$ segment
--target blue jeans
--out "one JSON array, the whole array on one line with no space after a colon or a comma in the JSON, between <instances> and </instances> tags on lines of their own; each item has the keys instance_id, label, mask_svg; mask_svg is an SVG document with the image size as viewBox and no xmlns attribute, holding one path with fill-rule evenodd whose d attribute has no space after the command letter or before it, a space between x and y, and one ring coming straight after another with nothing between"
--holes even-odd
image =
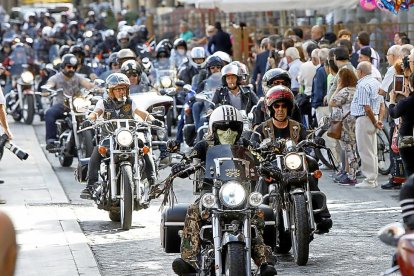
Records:
<instances>
[{"instance_id":1,"label":"blue jeans","mask_svg":"<svg viewBox=\"0 0 414 276\"><path fill-rule=\"evenodd\" d=\"M176 140L180 143L184 142L183 141L183 132L184 122L185 112L183 108L181 111L181 117L177 124L177 129Z\"/></svg>"},{"instance_id":2,"label":"blue jeans","mask_svg":"<svg viewBox=\"0 0 414 276\"><path fill-rule=\"evenodd\" d=\"M202 102L195 102L192 107L192 110L195 127L196 131L202 124L201 119L201 115L204 108L204 103Z\"/></svg>"},{"instance_id":3,"label":"blue jeans","mask_svg":"<svg viewBox=\"0 0 414 276\"><path fill-rule=\"evenodd\" d=\"M53 105L47 110L45 114L46 132L46 142L57 139L57 131L56 120L59 119L64 118L64 110L65 108L63 104L57 104Z\"/></svg>"}]
</instances>

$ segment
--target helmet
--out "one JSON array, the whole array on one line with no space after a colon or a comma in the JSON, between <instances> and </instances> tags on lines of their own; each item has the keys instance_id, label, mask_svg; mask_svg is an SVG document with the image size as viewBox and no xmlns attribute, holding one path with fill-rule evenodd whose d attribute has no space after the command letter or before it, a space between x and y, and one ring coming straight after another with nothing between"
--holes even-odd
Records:
<instances>
[{"instance_id":1,"label":"helmet","mask_svg":"<svg viewBox=\"0 0 414 276\"><path fill-rule=\"evenodd\" d=\"M237 76L237 85L239 85L241 80L241 76L239 74L239 68L234 64L229 64L225 66L224 66L221 71L222 77L222 82L223 86L227 86L226 77L226 76L233 75Z\"/></svg>"},{"instance_id":2,"label":"helmet","mask_svg":"<svg viewBox=\"0 0 414 276\"><path fill-rule=\"evenodd\" d=\"M278 68L274 68L276 69L271 69L267 71L264 75L262 79L262 85L263 93L266 94L267 92L272 86L273 81L278 80L282 80L286 83L283 84L290 89L291 83L291 78L289 73L285 70Z\"/></svg>"},{"instance_id":3,"label":"helmet","mask_svg":"<svg viewBox=\"0 0 414 276\"><path fill-rule=\"evenodd\" d=\"M170 56L170 52L169 48L163 45L157 45L156 50L155 48L156 56L157 59L160 58L161 53L164 53L166 58L169 58Z\"/></svg>"},{"instance_id":4,"label":"helmet","mask_svg":"<svg viewBox=\"0 0 414 276\"><path fill-rule=\"evenodd\" d=\"M294 96L292 92L288 87L281 85L276 85L268 90L265 95L265 104L266 110L269 116L273 118L274 114L274 109L273 111L272 105L277 102L283 101L284 102L288 105L288 115L290 115L294 105Z\"/></svg>"},{"instance_id":5,"label":"helmet","mask_svg":"<svg viewBox=\"0 0 414 276\"><path fill-rule=\"evenodd\" d=\"M88 14L88 16L95 16L95 12L93 11L89 11Z\"/></svg>"},{"instance_id":6,"label":"helmet","mask_svg":"<svg viewBox=\"0 0 414 276\"><path fill-rule=\"evenodd\" d=\"M237 66L238 66L239 70L239 75L243 80L247 80L249 75L249 73L248 69L246 65L238 61L234 61L229 64L233 64Z\"/></svg>"},{"instance_id":7,"label":"helmet","mask_svg":"<svg viewBox=\"0 0 414 276\"><path fill-rule=\"evenodd\" d=\"M136 59L136 55L131 49L127 48L125 49L121 49L117 54L118 61L122 66L122 62L129 59Z\"/></svg>"},{"instance_id":8,"label":"helmet","mask_svg":"<svg viewBox=\"0 0 414 276\"><path fill-rule=\"evenodd\" d=\"M77 66L78 62L78 60L75 55L68 53L70 54L67 54L63 55L61 65L62 70L66 65L71 65L75 67Z\"/></svg>"},{"instance_id":9,"label":"helmet","mask_svg":"<svg viewBox=\"0 0 414 276\"><path fill-rule=\"evenodd\" d=\"M221 58L223 62L227 63L228 64L232 62L232 60L230 56L226 53L221 51L218 51L214 53L213 56L217 56Z\"/></svg>"},{"instance_id":10,"label":"helmet","mask_svg":"<svg viewBox=\"0 0 414 276\"><path fill-rule=\"evenodd\" d=\"M128 45L130 37L129 39L129 35L127 31L120 31L117 35L117 41L118 45L122 48L124 48ZM125 42L122 42L120 41L124 39L127 39L128 40L125 44Z\"/></svg>"},{"instance_id":11,"label":"helmet","mask_svg":"<svg viewBox=\"0 0 414 276\"><path fill-rule=\"evenodd\" d=\"M185 50L189 49L187 48L187 44L185 40L181 38L179 38L175 40L173 46L173 47L176 51L178 46L179 48L180 46L185 48Z\"/></svg>"},{"instance_id":12,"label":"helmet","mask_svg":"<svg viewBox=\"0 0 414 276\"><path fill-rule=\"evenodd\" d=\"M157 45L156 48L160 47L162 46L166 48L171 52L172 48L173 50L173 44L169 41L171 40L165 39L161 40Z\"/></svg>"},{"instance_id":13,"label":"helmet","mask_svg":"<svg viewBox=\"0 0 414 276\"><path fill-rule=\"evenodd\" d=\"M206 59L206 55L205 51L203 47L195 47L191 50L190 55L190 64L195 67L199 69L203 68L206 62L205 59ZM194 59L204 59L204 61L200 64L195 63Z\"/></svg>"},{"instance_id":14,"label":"helmet","mask_svg":"<svg viewBox=\"0 0 414 276\"><path fill-rule=\"evenodd\" d=\"M44 28L43 26L42 33L42 37L44 38L48 38L50 35L53 29L51 29L53 28L49 26L45 26Z\"/></svg>"},{"instance_id":15,"label":"helmet","mask_svg":"<svg viewBox=\"0 0 414 276\"><path fill-rule=\"evenodd\" d=\"M128 31L129 35L132 36L136 34L137 33L138 33L140 27L137 25L133 25Z\"/></svg>"},{"instance_id":16,"label":"helmet","mask_svg":"<svg viewBox=\"0 0 414 276\"><path fill-rule=\"evenodd\" d=\"M209 56L207 59L206 64L206 68L208 69L212 66L218 66L223 67L224 65L224 64L220 57L216 56Z\"/></svg>"},{"instance_id":17,"label":"helmet","mask_svg":"<svg viewBox=\"0 0 414 276\"><path fill-rule=\"evenodd\" d=\"M83 47L80 45L74 45L70 47L69 53L74 54L74 55L78 54L82 56L85 56L85 53Z\"/></svg>"},{"instance_id":18,"label":"helmet","mask_svg":"<svg viewBox=\"0 0 414 276\"><path fill-rule=\"evenodd\" d=\"M230 128L238 132L235 142L239 139L242 133L243 129L243 118L240 112L234 107L230 105L223 105L218 107L211 113L209 121L209 132L213 137L216 143L217 141L218 143L217 129L221 129L224 130Z\"/></svg>"},{"instance_id":19,"label":"helmet","mask_svg":"<svg viewBox=\"0 0 414 276\"><path fill-rule=\"evenodd\" d=\"M150 58L144 57L141 62L142 62L142 66L144 67L144 71L147 73L149 73L151 71L152 65L151 61L148 59Z\"/></svg>"},{"instance_id":20,"label":"helmet","mask_svg":"<svg viewBox=\"0 0 414 276\"><path fill-rule=\"evenodd\" d=\"M62 59L62 58L65 54L69 53L70 47L71 46L66 45L62 45L59 50L58 54L61 59Z\"/></svg>"},{"instance_id":21,"label":"helmet","mask_svg":"<svg viewBox=\"0 0 414 276\"><path fill-rule=\"evenodd\" d=\"M148 36L149 33L145 25L141 25L140 24L139 29L137 33L137 36L142 39L146 40Z\"/></svg>"},{"instance_id":22,"label":"helmet","mask_svg":"<svg viewBox=\"0 0 414 276\"><path fill-rule=\"evenodd\" d=\"M137 76L141 76L142 72L142 69L140 65L137 61L133 60L128 60L123 63L121 67L121 73L125 74L126 75L129 73L134 73L139 75Z\"/></svg>"},{"instance_id":23,"label":"helmet","mask_svg":"<svg viewBox=\"0 0 414 276\"><path fill-rule=\"evenodd\" d=\"M71 28L76 27L78 29L79 29L78 24L78 22L76 21L70 21L68 25L68 29L70 30Z\"/></svg>"},{"instance_id":24,"label":"helmet","mask_svg":"<svg viewBox=\"0 0 414 276\"><path fill-rule=\"evenodd\" d=\"M118 52L114 52L112 53L111 53L108 59L109 65L110 66L115 63L118 63L117 56Z\"/></svg>"},{"instance_id":25,"label":"helmet","mask_svg":"<svg viewBox=\"0 0 414 276\"><path fill-rule=\"evenodd\" d=\"M105 82L106 84L106 88L108 91L108 95L110 95L113 88L114 88L120 85L125 85L128 87L127 94L128 96L129 94L129 89L130 83L129 79L125 74L121 73L112 73L107 77Z\"/></svg>"}]
</instances>

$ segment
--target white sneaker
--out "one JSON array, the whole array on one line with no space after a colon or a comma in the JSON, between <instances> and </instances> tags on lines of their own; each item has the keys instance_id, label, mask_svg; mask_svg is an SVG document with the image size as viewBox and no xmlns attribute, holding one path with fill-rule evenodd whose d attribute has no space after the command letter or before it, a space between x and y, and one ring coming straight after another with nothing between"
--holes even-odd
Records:
<instances>
[{"instance_id":1,"label":"white sneaker","mask_svg":"<svg viewBox=\"0 0 414 276\"><path fill-rule=\"evenodd\" d=\"M370 184L364 181L355 185L356 188L374 188L378 186L374 184Z\"/></svg>"}]
</instances>

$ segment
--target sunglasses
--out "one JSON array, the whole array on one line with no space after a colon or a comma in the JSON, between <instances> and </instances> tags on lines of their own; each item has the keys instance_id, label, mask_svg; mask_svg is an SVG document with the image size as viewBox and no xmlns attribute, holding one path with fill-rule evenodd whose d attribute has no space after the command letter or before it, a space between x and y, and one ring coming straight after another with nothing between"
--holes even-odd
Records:
<instances>
[{"instance_id":1,"label":"sunglasses","mask_svg":"<svg viewBox=\"0 0 414 276\"><path fill-rule=\"evenodd\" d=\"M231 131L236 131L240 130L239 126L237 125L231 124L233 125L220 125L215 128L218 130L227 131L229 129L233 130Z\"/></svg>"},{"instance_id":2,"label":"sunglasses","mask_svg":"<svg viewBox=\"0 0 414 276\"><path fill-rule=\"evenodd\" d=\"M281 109L287 108L287 105L284 103L282 103L278 104L280 103L276 103L271 106L275 109L283 108Z\"/></svg>"},{"instance_id":3,"label":"sunglasses","mask_svg":"<svg viewBox=\"0 0 414 276\"><path fill-rule=\"evenodd\" d=\"M127 74L128 77L138 77L138 74L133 73L131 74Z\"/></svg>"},{"instance_id":4,"label":"sunglasses","mask_svg":"<svg viewBox=\"0 0 414 276\"><path fill-rule=\"evenodd\" d=\"M68 69L74 69L75 67L71 65L66 65L65 67Z\"/></svg>"},{"instance_id":5,"label":"sunglasses","mask_svg":"<svg viewBox=\"0 0 414 276\"><path fill-rule=\"evenodd\" d=\"M278 85L286 85L286 82L283 80L275 80L271 83L271 87Z\"/></svg>"}]
</instances>

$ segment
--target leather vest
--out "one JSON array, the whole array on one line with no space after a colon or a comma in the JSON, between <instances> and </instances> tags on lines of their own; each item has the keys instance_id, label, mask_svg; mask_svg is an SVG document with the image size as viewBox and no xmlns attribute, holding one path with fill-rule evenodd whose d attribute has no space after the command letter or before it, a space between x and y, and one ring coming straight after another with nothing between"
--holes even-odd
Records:
<instances>
[{"instance_id":1,"label":"leather vest","mask_svg":"<svg viewBox=\"0 0 414 276\"><path fill-rule=\"evenodd\" d=\"M288 123L290 138L291 139L297 144L299 141L300 136L301 128L300 124L297 121L289 119L289 123ZM270 138L273 142L275 139L274 127L272 119L269 119L264 122L263 132L263 136L264 134L265 138Z\"/></svg>"},{"instance_id":2,"label":"leather vest","mask_svg":"<svg viewBox=\"0 0 414 276\"><path fill-rule=\"evenodd\" d=\"M115 104L112 100L108 98L103 101L105 110L103 116L104 120L117 119L133 119L132 103L132 99L128 98L125 103L121 108L117 109Z\"/></svg>"}]
</instances>

